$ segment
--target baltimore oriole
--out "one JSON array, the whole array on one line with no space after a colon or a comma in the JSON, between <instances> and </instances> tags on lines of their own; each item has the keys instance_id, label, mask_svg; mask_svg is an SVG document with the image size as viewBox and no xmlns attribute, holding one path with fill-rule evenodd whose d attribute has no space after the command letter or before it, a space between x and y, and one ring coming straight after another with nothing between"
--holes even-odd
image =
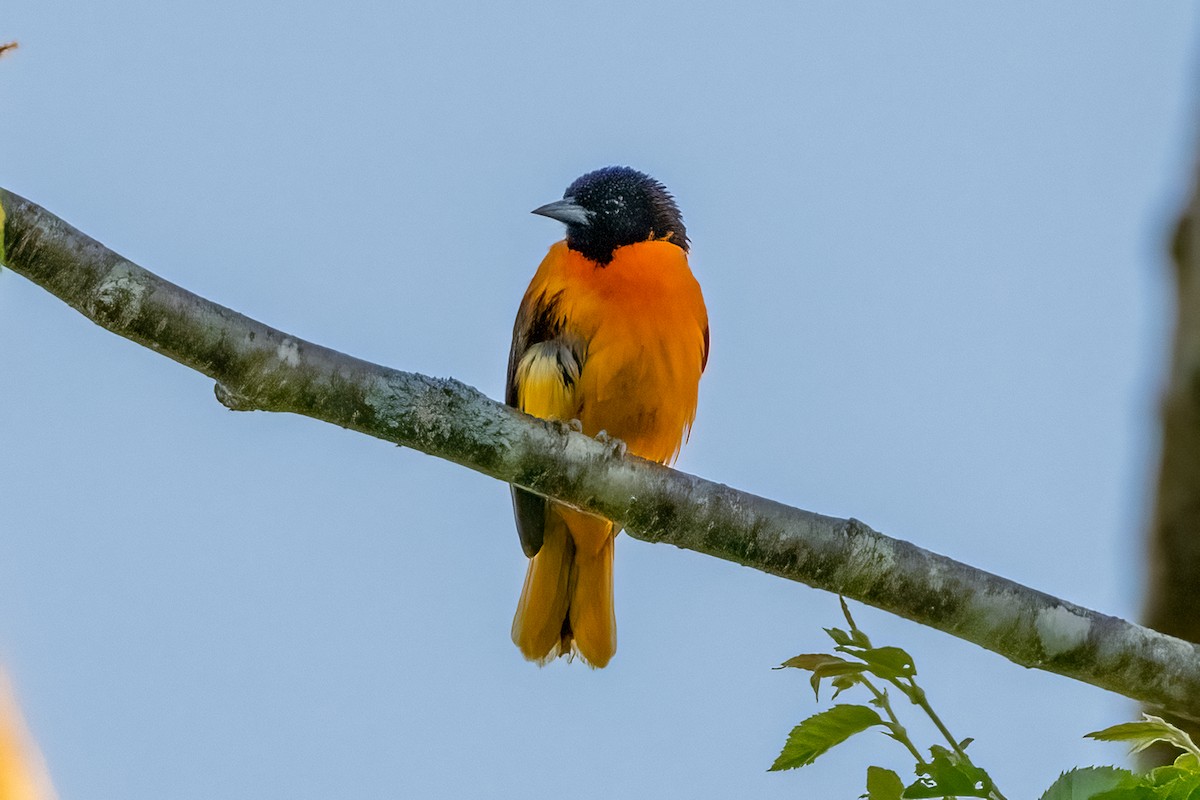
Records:
<instances>
[{"instance_id":1,"label":"baltimore oriole","mask_svg":"<svg viewBox=\"0 0 1200 800\"><path fill-rule=\"evenodd\" d=\"M661 183L629 167L609 167L583 175L568 187L563 197L532 212L566 223L566 238L551 246L525 293L516 318L508 367L506 403L536 417L581 423L583 433L594 437L602 432L625 443L629 453L662 463L673 462L690 430L696 412L699 380L707 362L709 342L708 316L699 285L689 269L687 233L674 198ZM512 493L516 525L529 565L512 629L512 638L526 658L543 664L560 655L576 654L593 667L605 667L616 650L612 573L615 524L514 487Z\"/></svg>"}]
</instances>

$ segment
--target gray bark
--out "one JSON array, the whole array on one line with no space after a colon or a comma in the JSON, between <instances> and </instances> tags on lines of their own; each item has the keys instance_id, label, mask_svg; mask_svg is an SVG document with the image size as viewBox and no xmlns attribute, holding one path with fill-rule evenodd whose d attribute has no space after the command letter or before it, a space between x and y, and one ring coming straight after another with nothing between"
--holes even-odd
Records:
<instances>
[{"instance_id":1,"label":"gray bark","mask_svg":"<svg viewBox=\"0 0 1200 800\"><path fill-rule=\"evenodd\" d=\"M526 417L455 380L433 378L372 364L294 337L197 296L129 262L31 202L0 189L0 208L5 216L0 261L104 327L215 379L219 400L232 409L295 412L422 451L617 520L636 539L674 544L853 598L983 646L1023 666L1052 671L1200 720L1200 647L1070 603L877 532L858 520L830 517L794 508L633 457L620 457L613 448L554 424Z\"/></svg>"}]
</instances>

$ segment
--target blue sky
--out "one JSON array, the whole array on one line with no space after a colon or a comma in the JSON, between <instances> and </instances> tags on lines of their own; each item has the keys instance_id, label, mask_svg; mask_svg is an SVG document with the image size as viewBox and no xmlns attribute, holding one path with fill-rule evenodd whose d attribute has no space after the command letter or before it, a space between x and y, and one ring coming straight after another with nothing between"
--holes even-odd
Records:
<instances>
[{"instance_id":1,"label":"blue sky","mask_svg":"<svg viewBox=\"0 0 1200 800\"><path fill-rule=\"evenodd\" d=\"M194 291L289 332L393 367L456 377L500 398L513 315L525 285L561 226L530 214L585 170L628 163L666 182L682 206L712 321L712 355L683 469L817 512L858 517L879 530L1105 612L1136 618L1170 305L1163 242L1193 164L1196 16L1193 4L707 4L291 4L222 0L205 3L6 3L0 37L22 42L0 65L5 131L0 185L31 198L138 263ZM9 271L0 276L0 646L63 798L526 796L857 797L867 762L905 768L899 746L870 734L798 773L766 774L790 727L817 710L803 676L769 667L826 644L821 628L839 620L837 598L711 558L622 538L617 547L618 656L607 670L526 664L507 638L524 567L504 486L450 464L299 417L226 412L202 377L105 332ZM865 608L858 620L876 640L910 648L935 705L1011 797L1036 796L1066 766L1120 760L1122 749L1079 739L1134 712L1120 697L1016 666L977 647Z\"/></svg>"}]
</instances>

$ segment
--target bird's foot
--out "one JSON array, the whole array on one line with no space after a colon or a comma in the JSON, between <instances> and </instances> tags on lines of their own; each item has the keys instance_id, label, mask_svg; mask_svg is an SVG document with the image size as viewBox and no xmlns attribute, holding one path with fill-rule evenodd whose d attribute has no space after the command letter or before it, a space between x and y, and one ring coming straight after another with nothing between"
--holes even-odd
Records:
<instances>
[{"instance_id":1,"label":"bird's foot","mask_svg":"<svg viewBox=\"0 0 1200 800\"><path fill-rule=\"evenodd\" d=\"M609 435L607 431L601 430L594 438L599 442L606 447L609 457L616 457L620 458L626 456L628 449L626 443L622 440L616 437Z\"/></svg>"},{"instance_id":2,"label":"bird's foot","mask_svg":"<svg viewBox=\"0 0 1200 800\"><path fill-rule=\"evenodd\" d=\"M549 419L545 420L546 424L556 431L565 435L569 432L582 433L583 427L581 421L577 419L573 419L568 421L564 421L557 419Z\"/></svg>"}]
</instances>

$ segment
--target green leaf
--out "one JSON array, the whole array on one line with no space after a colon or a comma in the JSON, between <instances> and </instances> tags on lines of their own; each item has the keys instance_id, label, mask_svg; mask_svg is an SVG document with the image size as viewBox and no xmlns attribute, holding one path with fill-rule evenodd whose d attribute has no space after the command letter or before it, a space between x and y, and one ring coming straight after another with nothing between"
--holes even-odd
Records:
<instances>
[{"instance_id":1,"label":"green leaf","mask_svg":"<svg viewBox=\"0 0 1200 800\"><path fill-rule=\"evenodd\" d=\"M875 766L869 766L867 772L867 779L866 783L867 793L861 796L867 800L901 800L904 787L902 780L896 773L890 770Z\"/></svg>"},{"instance_id":2,"label":"green leaf","mask_svg":"<svg viewBox=\"0 0 1200 800\"><path fill-rule=\"evenodd\" d=\"M857 674L843 674L832 678L831 683L835 690L830 700L835 700L843 692L859 682L859 678ZM874 699L867 701L873 705L877 705L876 701Z\"/></svg>"},{"instance_id":3,"label":"green leaf","mask_svg":"<svg viewBox=\"0 0 1200 800\"><path fill-rule=\"evenodd\" d=\"M1180 769L1172 765L1167 765L1152 769L1143 776L1144 781L1153 786L1162 787L1177 781L1182 778L1186 778L1190 773Z\"/></svg>"},{"instance_id":4,"label":"green leaf","mask_svg":"<svg viewBox=\"0 0 1200 800\"><path fill-rule=\"evenodd\" d=\"M1143 713L1143 721L1119 724L1102 730L1085 734L1085 737L1103 741L1126 741L1131 743L1131 754L1145 749L1156 742L1163 741L1200 757L1200 751L1187 733L1161 718Z\"/></svg>"},{"instance_id":5,"label":"green leaf","mask_svg":"<svg viewBox=\"0 0 1200 800\"><path fill-rule=\"evenodd\" d=\"M1173 766L1169 766L1152 770L1145 779L1155 787L1157 797L1163 800L1195 800L1200 797L1200 775L1179 769Z\"/></svg>"},{"instance_id":6,"label":"green leaf","mask_svg":"<svg viewBox=\"0 0 1200 800\"><path fill-rule=\"evenodd\" d=\"M818 700L819 698L819 684L821 679L830 678L847 680L851 681L845 688L857 681L857 676L867 669L865 665L843 662L839 664L830 663L814 670L810 681Z\"/></svg>"},{"instance_id":7,"label":"green leaf","mask_svg":"<svg viewBox=\"0 0 1200 800\"><path fill-rule=\"evenodd\" d=\"M1156 789L1147 785L1134 776L1128 779L1121 785L1114 789L1103 791L1092 796L1089 800L1161 800L1161 796Z\"/></svg>"},{"instance_id":8,"label":"green leaf","mask_svg":"<svg viewBox=\"0 0 1200 800\"><path fill-rule=\"evenodd\" d=\"M936 745L930 748L932 758L929 764L917 770L923 776L904 790L903 798L943 798L948 796L963 797L989 797L993 784L987 773L969 761L943 747Z\"/></svg>"},{"instance_id":9,"label":"green leaf","mask_svg":"<svg viewBox=\"0 0 1200 800\"><path fill-rule=\"evenodd\" d=\"M1115 789L1134 777L1130 771L1113 767L1088 767L1068 771L1062 774L1041 797L1040 800L1090 800L1095 794Z\"/></svg>"},{"instance_id":10,"label":"green leaf","mask_svg":"<svg viewBox=\"0 0 1200 800\"><path fill-rule=\"evenodd\" d=\"M873 709L860 705L840 704L808 718L792 730L780 754L771 767L770 771L798 768L812 763L822 754L856 734L876 725L882 725L883 721Z\"/></svg>"},{"instance_id":11,"label":"green leaf","mask_svg":"<svg viewBox=\"0 0 1200 800\"><path fill-rule=\"evenodd\" d=\"M853 644L853 640L850 634L843 630L835 627L836 628L827 628L823 630L840 646L848 646Z\"/></svg>"},{"instance_id":12,"label":"green leaf","mask_svg":"<svg viewBox=\"0 0 1200 800\"><path fill-rule=\"evenodd\" d=\"M855 646L863 648L871 648L871 643L867 635L857 628L855 628L850 631L851 637L851 643Z\"/></svg>"},{"instance_id":13,"label":"green leaf","mask_svg":"<svg viewBox=\"0 0 1200 800\"><path fill-rule=\"evenodd\" d=\"M867 665L851 662L830 654L801 654L785 661L779 668L796 668L811 671L812 675L810 681L815 695L819 700L819 688L821 679L834 678L838 693L857 682L856 676L867 669ZM840 675L842 680L837 680Z\"/></svg>"},{"instance_id":14,"label":"green leaf","mask_svg":"<svg viewBox=\"0 0 1200 800\"><path fill-rule=\"evenodd\" d=\"M897 678L910 678L916 675L914 660L906 651L897 647L880 647L866 650L856 655L871 666L869 671L886 680Z\"/></svg>"},{"instance_id":15,"label":"green leaf","mask_svg":"<svg viewBox=\"0 0 1200 800\"><path fill-rule=\"evenodd\" d=\"M1190 752L1186 752L1178 756L1174 762L1175 767L1192 772L1200 772L1200 759L1194 754Z\"/></svg>"},{"instance_id":16,"label":"green leaf","mask_svg":"<svg viewBox=\"0 0 1200 800\"><path fill-rule=\"evenodd\" d=\"M815 653L817 654L801 654L788 659L781 664L779 668L796 668L806 670L813 670L826 663L833 662L848 663L846 660L831 654Z\"/></svg>"}]
</instances>

